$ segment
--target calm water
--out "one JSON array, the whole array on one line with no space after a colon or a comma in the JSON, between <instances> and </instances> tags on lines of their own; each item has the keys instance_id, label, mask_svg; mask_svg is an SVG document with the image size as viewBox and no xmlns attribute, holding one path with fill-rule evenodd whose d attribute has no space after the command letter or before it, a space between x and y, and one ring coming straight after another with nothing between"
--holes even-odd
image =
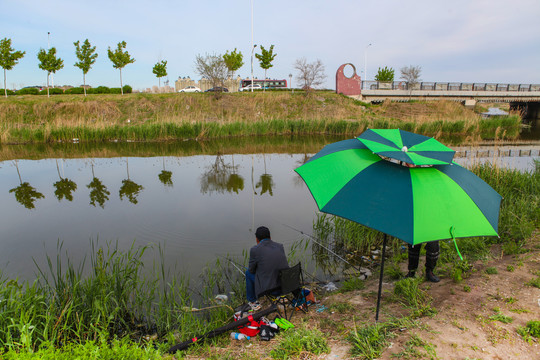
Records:
<instances>
[{"instance_id":1,"label":"calm water","mask_svg":"<svg viewBox=\"0 0 540 360\"><path fill-rule=\"evenodd\" d=\"M254 244L254 229L262 224L270 227L273 239L289 247L303 236L283 225L290 225L310 234L317 209L309 191L293 170L325 144L337 140L322 138L314 142L312 138L295 141L279 139L276 147L254 148L257 153L249 153L251 148L211 150L212 155L187 155L178 144L154 144L164 156L117 156L125 152L135 153L143 147L145 155L153 145L145 144L118 145L116 149L107 144L107 150L87 149L79 156L76 149L83 145L75 144L49 148L13 147L3 151L25 154L18 160L7 160L0 163L0 268L8 278L33 279L36 268L33 261L43 266L46 262L45 253L55 258L58 241L63 242L63 251L68 253L71 261L77 264L90 251L90 241L118 241L121 248L126 249L133 245L161 244L165 249L166 263L194 276L198 275L204 265L213 261L217 256L229 254L237 256ZM526 146L536 150L529 156L496 158L504 165L526 170L533 169L533 158L538 158L539 146ZM37 156L35 160L21 159L29 152ZM495 161L492 157L480 157L479 161ZM101 152L101 157L82 157ZM293 153L286 153L287 141ZM69 158L59 157L61 153L69 154ZM183 156L174 156L170 153L183 153ZM467 159L457 159L462 163L467 163ZM198 153L190 147L189 153Z\"/></svg>"}]
</instances>

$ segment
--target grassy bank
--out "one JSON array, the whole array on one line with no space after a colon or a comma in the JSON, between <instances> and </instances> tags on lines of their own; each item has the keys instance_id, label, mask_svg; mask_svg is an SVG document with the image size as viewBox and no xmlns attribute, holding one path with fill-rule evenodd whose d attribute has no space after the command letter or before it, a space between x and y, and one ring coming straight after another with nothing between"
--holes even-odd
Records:
<instances>
[{"instance_id":1,"label":"grassy bank","mask_svg":"<svg viewBox=\"0 0 540 360\"><path fill-rule=\"evenodd\" d=\"M136 247L122 253L113 243L102 246L94 243L89 252L88 266L65 261L61 245L57 248L57 257L48 259L48 268L37 269L38 279L32 283L23 283L0 276L0 357L36 359L56 358L69 359L91 353L88 358L160 358L170 345L203 333L226 323L232 314L232 306L243 301L244 285L241 277L228 262L218 261L204 271L201 284L194 284L163 265L162 248ZM521 173L485 165L472 169L503 196L499 231L501 238L477 239L473 238L459 239L459 246L465 261L458 261L454 247L441 241L441 255L437 271L445 278L459 283L472 274L474 261L493 259L491 246L497 246L502 254L522 254L530 251L524 246L540 225L540 167L533 173ZM393 299L383 305L401 304L403 317L387 319L378 324L356 322L354 315L349 318L355 324L349 327L328 318L318 323L302 322L297 332L282 335L270 344L265 354L277 359L328 352L328 333L337 332L340 338L349 339L352 353L365 358L374 358L389 345L387 336L398 329L418 328L417 318L432 316L436 312L429 297L418 281L404 280L396 282ZM325 220L316 224L316 230L322 227L333 234L317 233L323 238L337 240L347 238L340 246L351 252L358 249L369 249L378 245L379 237L353 223ZM211 346L225 347L230 343L226 334L201 347L195 346L183 355L195 354L207 358L239 358L235 351L216 353ZM401 279L406 255L399 251L402 242L395 241L392 257L388 260L385 274L389 281ZM330 310L338 314L357 313L356 305L331 300ZM225 293L231 290L237 295L221 305L214 300L215 293ZM365 284L355 279L342 286L343 291L360 290ZM368 295L370 306L374 306L374 294ZM245 355L245 359L259 358L260 354ZM193 310L195 296L199 301L198 310ZM538 276L530 285L540 287ZM149 271L150 275L142 276L143 265Z\"/></svg>"},{"instance_id":2,"label":"grassy bank","mask_svg":"<svg viewBox=\"0 0 540 360\"><path fill-rule=\"evenodd\" d=\"M377 106L365 104L331 92L322 92L309 96L299 93L270 92L249 94L240 93L224 94L218 97L207 94L156 94L94 95L86 97L79 95L46 98L27 96L16 96L0 100L0 143L50 142L79 140L84 141L135 141L218 138L236 136L286 134L322 134L357 135L367 128L399 128L431 136L441 137L454 135L464 137L470 140L514 138L520 133L520 118L516 115L496 119L482 120L479 115L454 102L437 102L385 103Z\"/></svg>"}]
</instances>

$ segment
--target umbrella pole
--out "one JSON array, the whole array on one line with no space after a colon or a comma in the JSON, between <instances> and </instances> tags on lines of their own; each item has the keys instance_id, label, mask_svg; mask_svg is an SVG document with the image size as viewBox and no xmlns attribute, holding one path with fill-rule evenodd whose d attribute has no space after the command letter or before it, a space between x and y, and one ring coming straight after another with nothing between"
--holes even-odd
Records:
<instances>
[{"instance_id":1,"label":"umbrella pole","mask_svg":"<svg viewBox=\"0 0 540 360\"><path fill-rule=\"evenodd\" d=\"M378 323L380 304L382 288L383 275L384 271L385 252L387 241L387 234L384 234L384 237L382 249L382 256L380 272L379 285L377 301L376 313L376 317L375 319Z\"/></svg>"}]
</instances>

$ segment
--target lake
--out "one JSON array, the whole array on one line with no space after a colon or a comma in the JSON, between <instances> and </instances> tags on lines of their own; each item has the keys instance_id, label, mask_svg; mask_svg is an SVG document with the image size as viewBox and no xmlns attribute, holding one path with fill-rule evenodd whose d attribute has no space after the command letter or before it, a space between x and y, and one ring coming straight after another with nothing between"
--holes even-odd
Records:
<instances>
[{"instance_id":1,"label":"lake","mask_svg":"<svg viewBox=\"0 0 540 360\"><path fill-rule=\"evenodd\" d=\"M189 142L149 144L58 144L50 146L3 146L0 151L5 160L0 162L0 269L8 278L34 279L36 270L35 262L41 266L46 265L46 254L55 259L59 242L73 263L79 263L91 249L91 242L102 244L117 241L121 249L158 243L163 247L166 264L177 267L177 271L196 277L205 265L213 262L216 257L229 254L239 258L255 243L254 230L261 225L269 226L274 240L285 244L286 248L305 237L288 227L289 225L310 234L317 209L309 191L294 170L326 144L341 139L320 137L292 138L280 137L274 139L252 138L193 144ZM477 151L478 158L456 157L458 163L466 165L474 161L489 161L526 171L534 169L534 158L538 159L540 146L536 143L521 146L453 147L460 154L465 151ZM516 149L518 155L506 154L506 148ZM502 150L501 156L495 155L493 149Z\"/></svg>"}]
</instances>

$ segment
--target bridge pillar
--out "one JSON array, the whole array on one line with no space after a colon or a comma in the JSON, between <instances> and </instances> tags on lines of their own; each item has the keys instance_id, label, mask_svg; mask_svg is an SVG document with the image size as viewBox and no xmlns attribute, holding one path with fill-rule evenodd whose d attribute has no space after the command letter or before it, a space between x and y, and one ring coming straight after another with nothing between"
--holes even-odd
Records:
<instances>
[{"instance_id":1,"label":"bridge pillar","mask_svg":"<svg viewBox=\"0 0 540 360\"><path fill-rule=\"evenodd\" d=\"M357 75L355 66L350 63L346 63L339 67L336 73L336 93L340 94L349 95L361 95L361 77ZM351 77L347 77L344 73L345 66L351 66L353 69L353 74Z\"/></svg>"},{"instance_id":2,"label":"bridge pillar","mask_svg":"<svg viewBox=\"0 0 540 360\"><path fill-rule=\"evenodd\" d=\"M536 120L540 119L540 102L510 102L510 110L516 110L520 112L523 120Z\"/></svg>"},{"instance_id":3,"label":"bridge pillar","mask_svg":"<svg viewBox=\"0 0 540 360\"><path fill-rule=\"evenodd\" d=\"M467 108L474 108L477 102L475 99L468 99L466 100L465 101L464 106Z\"/></svg>"}]
</instances>

